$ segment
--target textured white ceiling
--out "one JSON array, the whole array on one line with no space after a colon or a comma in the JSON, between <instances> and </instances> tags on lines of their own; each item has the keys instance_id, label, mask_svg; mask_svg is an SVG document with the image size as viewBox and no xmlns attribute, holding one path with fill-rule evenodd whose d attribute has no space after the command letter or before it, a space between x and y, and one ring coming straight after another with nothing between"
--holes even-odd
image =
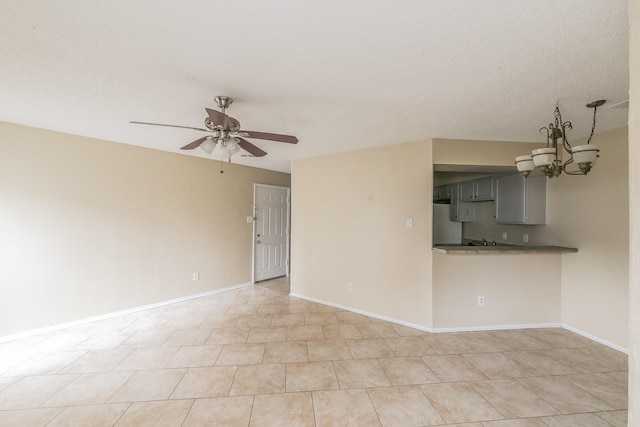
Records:
<instances>
[{"instance_id":1,"label":"textured white ceiling","mask_svg":"<svg viewBox=\"0 0 640 427\"><path fill-rule=\"evenodd\" d=\"M592 111L583 107L587 102L601 98L613 103L628 99L628 35L627 0L350 0L192 1L70 0L46 1L0 0L0 120L174 152L204 134L197 131L128 124L133 120L203 127L206 107L217 109L213 97L226 94L236 100L227 113L239 120L245 129L296 135L300 141L296 146L267 141L251 140L270 154L263 158L234 157L234 162L273 170L290 171L290 160L335 152L433 138L444 138L543 141L538 129L552 121L554 104L558 101L565 119L574 122L573 138L588 136ZM598 132L625 127L629 110L604 106L598 112ZM200 149L187 154L207 157Z\"/></svg>"}]
</instances>

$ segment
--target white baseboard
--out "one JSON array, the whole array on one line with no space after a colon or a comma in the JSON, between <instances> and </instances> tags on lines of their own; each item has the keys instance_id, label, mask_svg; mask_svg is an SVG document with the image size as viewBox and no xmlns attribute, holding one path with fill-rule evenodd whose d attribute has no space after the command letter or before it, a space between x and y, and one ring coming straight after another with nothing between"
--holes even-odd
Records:
<instances>
[{"instance_id":1,"label":"white baseboard","mask_svg":"<svg viewBox=\"0 0 640 427\"><path fill-rule=\"evenodd\" d=\"M485 326L452 327L442 328L434 328L433 333L439 333L463 332L486 331L509 330L531 329L554 328L562 328L562 323L552 323L542 323L520 324L489 325Z\"/></svg>"},{"instance_id":2,"label":"white baseboard","mask_svg":"<svg viewBox=\"0 0 640 427\"><path fill-rule=\"evenodd\" d=\"M563 328L589 339L599 343L606 346L627 354L629 354L629 349L621 346L593 335L579 329L566 324L562 324Z\"/></svg>"},{"instance_id":3,"label":"white baseboard","mask_svg":"<svg viewBox=\"0 0 640 427\"><path fill-rule=\"evenodd\" d=\"M321 300L298 294L294 293L290 293L290 296L333 307L368 316L374 318L398 324L420 330L427 332L433 332L432 328L426 327L422 325L412 323L373 313L357 309L352 307L344 306L330 302Z\"/></svg>"},{"instance_id":4,"label":"white baseboard","mask_svg":"<svg viewBox=\"0 0 640 427\"><path fill-rule=\"evenodd\" d=\"M387 321L427 332L434 333L468 332L481 331L513 330L522 329L561 328L566 329L577 334L594 341L621 352L628 354L628 349L608 341L592 335L566 324L553 322L549 323L515 324L480 326L453 327L441 328L431 328L392 318L346 306L294 293L290 293L291 296L334 307L378 319Z\"/></svg>"},{"instance_id":5,"label":"white baseboard","mask_svg":"<svg viewBox=\"0 0 640 427\"><path fill-rule=\"evenodd\" d=\"M556 328L563 327L561 323L524 324L502 325L479 326L459 327L437 328L426 327L422 325L415 324L397 319L345 306L297 294L292 293L289 295L299 298L326 305L361 314L374 318L387 321L432 333L470 332L475 331L507 330L514 329L550 328Z\"/></svg>"},{"instance_id":6,"label":"white baseboard","mask_svg":"<svg viewBox=\"0 0 640 427\"><path fill-rule=\"evenodd\" d=\"M56 331L71 328L98 321L103 320L147 310L195 299L237 289L254 285L250 282L213 290L152 304L137 307L82 319L70 322L63 323L4 336L0 337L0 343Z\"/></svg>"}]
</instances>

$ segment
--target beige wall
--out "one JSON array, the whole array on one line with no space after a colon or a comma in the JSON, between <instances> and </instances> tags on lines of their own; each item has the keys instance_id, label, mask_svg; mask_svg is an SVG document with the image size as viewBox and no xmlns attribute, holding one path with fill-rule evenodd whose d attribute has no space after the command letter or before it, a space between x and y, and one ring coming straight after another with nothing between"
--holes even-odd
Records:
<instances>
[{"instance_id":1,"label":"beige wall","mask_svg":"<svg viewBox=\"0 0 640 427\"><path fill-rule=\"evenodd\" d=\"M640 162L640 28L640 2L632 0L629 3L630 49L630 100L629 123L629 153L630 175L629 181L630 225L630 290L629 307L630 319L629 352L630 367L629 378L629 426L640 425L640 170L637 166Z\"/></svg>"},{"instance_id":2,"label":"beige wall","mask_svg":"<svg viewBox=\"0 0 640 427\"><path fill-rule=\"evenodd\" d=\"M454 183L495 175L494 173L484 173L462 172L434 172L434 186L444 185ZM514 168L515 171L515 165Z\"/></svg>"},{"instance_id":3,"label":"beige wall","mask_svg":"<svg viewBox=\"0 0 640 427\"><path fill-rule=\"evenodd\" d=\"M295 294L427 327L432 325L431 302L431 189L432 184L431 143L427 141L390 146L294 161L292 176L292 256L291 289ZM413 218L413 228L406 228L406 218ZM347 282L354 282L354 291L348 292Z\"/></svg>"},{"instance_id":4,"label":"beige wall","mask_svg":"<svg viewBox=\"0 0 640 427\"><path fill-rule=\"evenodd\" d=\"M455 140L433 139L433 163L440 165L463 165L504 166L515 167L515 157L526 154L532 150L544 146L544 144L503 141L487 141Z\"/></svg>"},{"instance_id":5,"label":"beige wall","mask_svg":"<svg viewBox=\"0 0 640 427\"><path fill-rule=\"evenodd\" d=\"M4 123L0 123L0 293L0 336L164 301L251 281L252 225L245 222L252 213L254 182L289 186L290 175L229 164L224 174L219 174L219 164L213 161ZM192 281L192 272L200 272L200 281Z\"/></svg>"},{"instance_id":6,"label":"beige wall","mask_svg":"<svg viewBox=\"0 0 640 427\"><path fill-rule=\"evenodd\" d=\"M629 258L628 135L627 128L618 131L595 135L593 141L601 148L600 157L592 171L587 176L563 176L547 181L547 208L548 224L540 228L538 237L554 244L579 248L579 253L563 254L562 259L562 322L566 325L626 348L628 344L628 309ZM574 145L580 145L582 141L575 141Z\"/></svg>"},{"instance_id":7,"label":"beige wall","mask_svg":"<svg viewBox=\"0 0 640 427\"><path fill-rule=\"evenodd\" d=\"M470 329L490 326L495 327L515 327L519 325L558 325L560 321L560 256L555 254L526 254L450 255L434 253L433 266L433 292L434 328L439 329L453 328ZM477 306L477 296L485 296L485 306Z\"/></svg>"}]
</instances>

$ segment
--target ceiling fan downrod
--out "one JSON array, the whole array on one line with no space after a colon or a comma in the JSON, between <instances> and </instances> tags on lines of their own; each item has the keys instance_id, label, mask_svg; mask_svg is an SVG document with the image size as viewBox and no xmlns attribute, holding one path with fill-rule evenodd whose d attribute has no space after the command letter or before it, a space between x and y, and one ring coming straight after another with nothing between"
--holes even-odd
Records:
<instances>
[{"instance_id":1,"label":"ceiling fan downrod","mask_svg":"<svg viewBox=\"0 0 640 427\"><path fill-rule=\"evenodd\" d=\"M213 98L221 110L224 115L226 109L227 108L233 103L233 99L227 96L217 96Z\"/></svg>"}]
</instances>

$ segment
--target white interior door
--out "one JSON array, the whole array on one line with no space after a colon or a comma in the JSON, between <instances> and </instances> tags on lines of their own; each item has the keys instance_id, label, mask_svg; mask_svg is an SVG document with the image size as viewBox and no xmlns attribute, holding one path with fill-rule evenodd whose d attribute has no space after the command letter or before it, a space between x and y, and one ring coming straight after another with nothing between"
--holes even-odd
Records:
<instances>
[{"instance_id":1,"label":"white interior door","mask_svg":"<svg viewBox=\"0 0 640 427\"><path fill-rule=\"evenodd\" d=\"M254 249L254 282L266 280L286 275L288 271L289 245L289 188L265 185L255 183L254 192L255 218Z\"/></svg>"}]
</instances>

